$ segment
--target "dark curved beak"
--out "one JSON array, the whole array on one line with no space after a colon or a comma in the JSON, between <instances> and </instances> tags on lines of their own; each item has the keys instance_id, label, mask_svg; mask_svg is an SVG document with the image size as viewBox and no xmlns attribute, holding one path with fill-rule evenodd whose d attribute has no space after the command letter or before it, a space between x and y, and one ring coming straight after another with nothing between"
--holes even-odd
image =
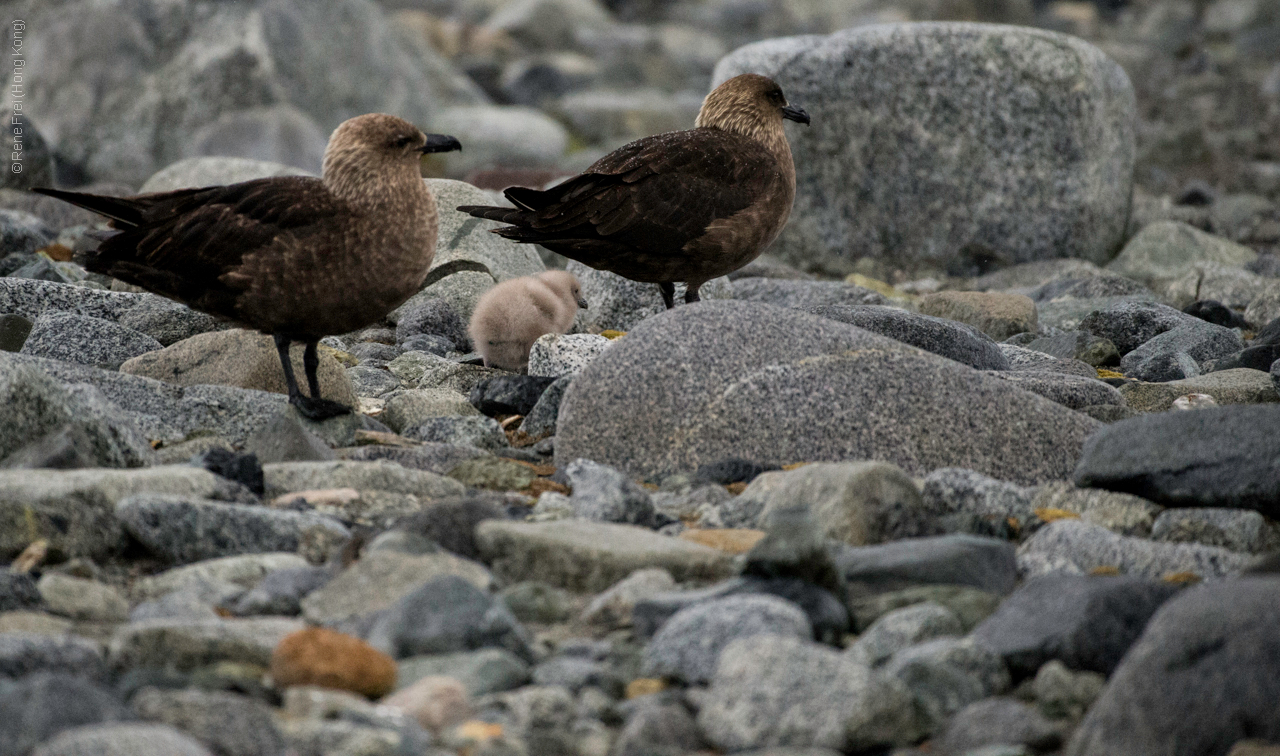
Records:
<instances>
[{"instance_id":1,"label":"dark curved beak","mask_svg":"<svg viewBox=\"0 0 1280 756\"><path fill-rule=\"evenodd\" d=\"M426 144L417 150L423 154L453 151L460 151L462 147L459 141L454 136L435 134L426 134Z\"/></svg>"},{"instance_id":2,"label":"dark curved beak","mask_svg":"<svg viewBox=\"0 0 1280 756\"><path fill-rule=\"evenodd\" d=\"M810 116L804 109L792 106L786 106L781 109L784 119L785 119L808 125L810 124Z\"/></svg>"},{"instance_id":3,"label":"dark curved beak","mask_svg":"<svg viewBox=\"0 0 1280 756\"><path fill-rule=\"evenodd\" d=\"M584 309L588 309L588 302L583 298L580 295L577 299L577 304L580 308Z\"/></svg>"}]
</instances>

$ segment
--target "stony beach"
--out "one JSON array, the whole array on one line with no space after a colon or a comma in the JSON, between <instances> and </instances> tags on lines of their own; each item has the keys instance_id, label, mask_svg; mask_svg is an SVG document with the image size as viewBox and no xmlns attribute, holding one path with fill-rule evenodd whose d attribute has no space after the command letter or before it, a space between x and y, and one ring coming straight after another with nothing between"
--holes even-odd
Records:
<instances>
[{"instance_id":1,"label":"stony beach","mask_svg":"<svg viewBox=\"0 0 1280 756\"><path fill-rule=\"evenodd\" d=\"M1280 756L1280 4L1267 0L590 0L13 0L0 4L21 85L2 105L9 170L0 175L0 565L0 756L1033 756ZM319 172L328 134L343 120L367 112L395 113L428 131L457 135L464 150L426 156L422 172L440 210L437 252L422 289L378 324L320 342L321 393L358 411L317 422L291 408L273 340L81 266L106 229L96 215L27 191L43 185L119 196ZM748 71L772 77L813 122L786 125L798 183L791 220L762 258L702 286L702 301L665 310L658 290L489 233L497 224L452 209L502 203L506 185L548 187L632 139L691 126L703 97L715 85ZM478 299L495 284L561 267L577 275L585 302L568 334L539 338L523 374L482 366L467 329Z\"/></svg>"}]
</instances>

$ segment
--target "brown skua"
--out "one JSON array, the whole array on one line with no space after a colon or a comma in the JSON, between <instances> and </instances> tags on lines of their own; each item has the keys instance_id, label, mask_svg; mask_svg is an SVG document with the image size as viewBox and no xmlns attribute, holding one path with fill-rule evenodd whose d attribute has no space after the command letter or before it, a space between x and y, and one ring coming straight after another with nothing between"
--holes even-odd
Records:
<instances>
[{"instance_id":1,"label":"brown skua","mask_svg":"<svg viewBox=\"0 0 1280 756\"><path fill-rule=\"evenodd\" d=\"M589 305L583 300L578 279L569 272L556 270L501 282L488 290L479 300L471 318L469 331L476 350L482 355L485 366L517 371L527 368L531 346L540 336L550 333L564 334L571 328L579 307L585 308Z\"/></svg>"},{"instance_id":2,"label":"brown skua","mask_svg":"<svg viewBox=\"0 0 1280 756\"><path fill-rule=\"evenodd\" d=\"M437 233L437 207L419 172L421 154L461 149L455 137L426 134L397 116L370 114L349 119L335 130L325 151L322 177L278 177L233 184L119 198L48 189L33 189L106 216L118 232L108 238L86 259L86 268L127 282L233 322L273 335L287 382L290 402L306 417L320 419L350 412L350 407L319 397L317 344L321 337L350 332L377 322L419 290L433 259ZM288 351L292 342L305 343L303 362L310 396L300 393Z\"/></svg>"},{"instance_id":3,"label":"brown skua","mask_svg":"<svg viewBox=\"0 0 1280 756\"><path fill-rule=\"evenodd\" d=\"M516 208L462 206L457 209L471 215L510 224L493 232L519 242L536 243L593 268L611 271L632 280L659 284L667 309L674 305L674 282L686 282L685 302L697 302L700 285L748 264L777 236L789 216L795 194L794 165L782 121L810 122L805 110L789 106L779 86L765 76L745 74L724 82L705 98L694 129L651 136L625 145L596 162L583 173L545 191L513 186L503 192Z\"/></svg>"}]
</instances>

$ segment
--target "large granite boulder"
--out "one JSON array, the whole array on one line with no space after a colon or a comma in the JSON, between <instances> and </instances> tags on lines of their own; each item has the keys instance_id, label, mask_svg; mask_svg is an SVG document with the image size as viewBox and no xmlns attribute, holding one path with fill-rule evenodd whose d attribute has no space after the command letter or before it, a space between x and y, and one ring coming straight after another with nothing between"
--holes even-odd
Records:
<instances>
[{"instance_id":1,"label":"large granite boulder","mask_svg":"<svg viewBox=\"0 0 1280 756\"><path fill-rule=\"evenodd\" d=\"M1074 466L1084 439L1098 422L961 364L847 324L788 309L740 301L706 301L645 320L588 365L569 387L558 416L556 455L558 465L582 457L623 469L638 477L656 477L732 457L773 464L809 461L880 460L894 463L915 476L946 465L974 469L997 478L1028 484L1066 477Z\"/></svg>"},{"instance_id":2,"label":"large granite boulder","mask_svg":"<svg viewBox=\"0 0 1280 756\"><path fill-rule=\"evenodd\" d=\"M769 39L731 52L716 66L713 85L746 71L764 74L777 80L792 103L810 111L812 126L788 129L797 170L797 195L791 220L772 252L804 267L844 273L861 257L873 257L904 268L942 267L955 259L1014 263L1068 256L1105 263L1121 244L1128 219L1134 160L1135 101L1132 85L1121 67L1092 45L1066 35L1020 27L965 23L867 25L827 35Z\"/></svg>"}]
</instances>

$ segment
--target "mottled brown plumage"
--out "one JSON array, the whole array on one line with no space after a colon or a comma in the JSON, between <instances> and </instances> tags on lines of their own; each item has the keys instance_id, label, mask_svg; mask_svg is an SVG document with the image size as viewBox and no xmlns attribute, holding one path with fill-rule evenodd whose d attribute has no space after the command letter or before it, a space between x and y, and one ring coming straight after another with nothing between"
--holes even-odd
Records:
<instances>
[{"instance_id":1,"label":"mottled brown plumage","mask_svg":"<svg viewBox=\"0 0 1280 756\"><path fill-rule=\"evenodd\" d=\"M458 210L511 225L493 231L515 241L539 244L591 267L611 271L632 280L659 283L667 308L673 305L674 281L687 282L686 301L697 301L700 285L748 264L774 239L787 220L795 195L794 166L782 123L785 118L808 124L810 118L802 109L789 107L779 87L765 76L746 74L726 81L709 94L703 104L694 129L657 135L633 142L600 159L582 174L544 191L512 186L504 192L515 208L463 206Z\"/></svg>"},{"instance_id":2,"label":"mottled brown plumage","mask_svg":"<svg viewBox=\"0 0 1280 756\"><path fill-rule=\"evenodd\" d=\"M120 198L44 189L34 189L107 216L118 231L86 259L86 269L108 275L231 321L275 336L293 403L308 416L323 417L350 411L345 406L318 398L316 342L323 336L348 332L375 323L421 288L434 254L437 229L436 203L419 175L420 154L461 148L453 137L426 135L399 117L373 113L348 120L335 130L326 149L322 178L279 177L234 184ZM287 351L292 340L305 342L304 361L311 397L300 395Z\"/></svg>"}]
</instances>

